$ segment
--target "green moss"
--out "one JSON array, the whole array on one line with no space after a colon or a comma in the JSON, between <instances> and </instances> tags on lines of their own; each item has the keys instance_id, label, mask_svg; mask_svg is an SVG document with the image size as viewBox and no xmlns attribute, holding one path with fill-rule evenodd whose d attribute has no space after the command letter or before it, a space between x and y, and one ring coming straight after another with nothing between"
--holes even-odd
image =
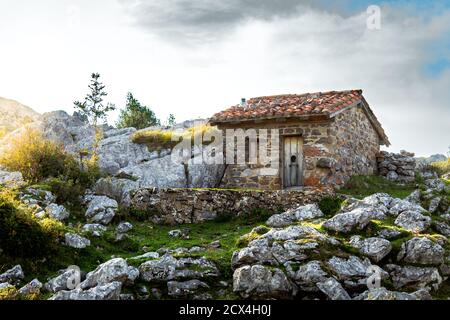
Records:
<instances>
[{"instance_id":1,"label":"green moss","mask_svg":"<svg viewBox=\"0 0 450 320\"><path fill-rule=\"evenodd\" d=\"M343 202L344 202L343 198L339 197L328 197L330 196L322 198L319 202L318 205L320 209L324 214L328 216L332 216L336 214L341 208Z\"/></svg>"}]
</instances>

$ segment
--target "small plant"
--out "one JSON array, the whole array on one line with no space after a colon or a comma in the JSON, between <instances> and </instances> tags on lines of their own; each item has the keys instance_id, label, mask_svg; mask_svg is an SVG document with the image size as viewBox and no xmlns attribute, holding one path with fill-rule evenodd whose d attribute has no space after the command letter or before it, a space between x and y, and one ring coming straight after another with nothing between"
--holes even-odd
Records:
<instances>
[{"instance_id":1,"label":"small plant","mask_svg":"<svg viewBox=\"0 0 450 320\"><path fill-rule=\"evenodd\" d=\"M322 198L319 202L318 205L321 211L326 215L330 216L336 214L341 208L344 201L342 198L338 197L328 197L330 196Z\"/></svg>"}]
</instances>

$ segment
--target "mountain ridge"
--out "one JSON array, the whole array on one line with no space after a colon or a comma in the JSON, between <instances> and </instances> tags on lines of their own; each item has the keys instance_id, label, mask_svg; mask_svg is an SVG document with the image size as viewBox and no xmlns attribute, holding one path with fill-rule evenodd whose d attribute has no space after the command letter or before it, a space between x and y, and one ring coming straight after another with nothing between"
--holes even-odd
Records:
<instances>
[{"instance_id":1,"label":"mountain ridge","mask_svg":"<svg viewBox=\"0 0 450 320\"><path fill-rule=\"evenodd\" d=\"M0 97L0 134L5 134L14 130L28 123L36 121L40 118L41 115L30 107L23 104L15 100L6 98Z\"/></svg>"}]
</instances>

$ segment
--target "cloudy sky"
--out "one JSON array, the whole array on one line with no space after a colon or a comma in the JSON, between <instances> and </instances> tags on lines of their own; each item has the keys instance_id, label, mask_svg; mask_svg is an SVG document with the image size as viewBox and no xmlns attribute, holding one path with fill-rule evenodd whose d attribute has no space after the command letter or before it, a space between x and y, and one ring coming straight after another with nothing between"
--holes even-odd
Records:
<instances>
[{"instance_id":1,"label":"cloudy sky","mask_svg":"<svg viewBox=\"0 0 450 320\"><path fill-rule=\"evenodd\" d=\"M242 97L362 88L366 98L383 125L392 143L391 150L407 149L422 155L445 153L450 145L450 1L378 1L344 0L332 1L318 0L132 0L0 0L0 96L15 99L41 112L62 109L73 112L73 101L84 97L91 72L100 72L109 92L108 99L119 107L124 105L126 93L130 91L143 103L149 106L163 119L173 112L179 120L210 116L214 113L239 102ZM373 15L366 11L371 4L381 7L380 29L368 28L366 23ZM110 116L111 123L118 114Z\"/></svg>"}]
</instances>

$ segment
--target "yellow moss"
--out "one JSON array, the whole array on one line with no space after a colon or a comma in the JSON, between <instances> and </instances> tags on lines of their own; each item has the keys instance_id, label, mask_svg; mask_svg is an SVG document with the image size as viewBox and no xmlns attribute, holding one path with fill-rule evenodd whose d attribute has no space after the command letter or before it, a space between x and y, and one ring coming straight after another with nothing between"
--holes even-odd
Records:
<instances>
[{"instance_id":1,"label":"yellow moss","mask_svg":"<svg viewBox=\"0 0 450 320\"><path fill-rule=\"evenodd\" d=\"M16 288L11 286L12 287L8 287L1 289L0 290L0 300L17 300L18 298L19 293L17 289Z\"/></svg>"},{"instance_id":2,"label":"yellow moss","mask_svg":"<svg viewBox=\"0 0 450 320\"><path fill-rule=\"evenodd\" d=\"M133 134L132 138L131 138L134 143L142 144L146 144L151 150L159 150L167 148L171 148L180 142L175 139L172 139L175 131L171 130L142 130ZM207 124L203 124L187 129L182 132L176 132L178 136L190 137L193 143L197 137L198 138L203 137L205 133L211 130L218 130L213 127ZM211 141L206 141L202 144L209 144Z\"/></svg>"}]
</instances>

